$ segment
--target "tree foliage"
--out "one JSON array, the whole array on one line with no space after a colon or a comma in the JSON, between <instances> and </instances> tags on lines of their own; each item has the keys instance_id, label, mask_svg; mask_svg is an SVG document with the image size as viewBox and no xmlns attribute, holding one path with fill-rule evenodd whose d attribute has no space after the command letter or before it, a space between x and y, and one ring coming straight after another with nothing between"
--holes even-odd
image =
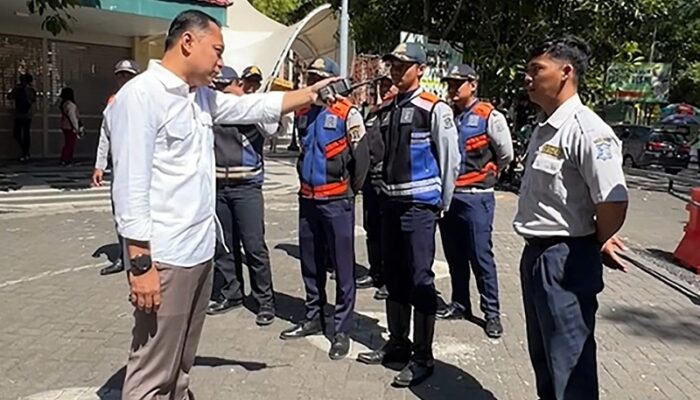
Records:
<instances>
[{"instance_id":1,"label":"tree foliage","mask_svg":"<svg viewBox=\"0 0 700 400\"><path fill-rule=\"evenodd\" d=\"M76 7L80 2L80 0L27 0L27 7L30 13L44 17L41 28L51 33L55 36L64 31L71 32L70 23L76 19L70 15L69 10Z\"/></svg>"},{"instance_id":2,"label":"tree foliage","mask_svg":"<svg viewBox=\"0 0 700 400\"><path fill-rule=\"evenodd\" d=\"M485 95L506 97L517 93L522 86L522 72L529 47L548 37L570 34L584 38L593 47L590 71L584 82L584 93L590 101L599 102L605 98L605 81L607 68L614 62L633 63L648 61L654 41L654 61L673 63L673 80L671 101L683 100L700 104L700 2L696 0L415 0L350 0L351 30L359 52L380 54L389 50L398 42L400 30L424 34L433 39L442 39L461 46L465 61L475 65L482 77L482 91ZM299 0L255 0L251 2L262 11L283 22L293 22L302 16L295 14L291 20L276 3L296 4L304 2ZM330 0L334 7L338 8L341 0Z\"/></svg>"}]
</instances>

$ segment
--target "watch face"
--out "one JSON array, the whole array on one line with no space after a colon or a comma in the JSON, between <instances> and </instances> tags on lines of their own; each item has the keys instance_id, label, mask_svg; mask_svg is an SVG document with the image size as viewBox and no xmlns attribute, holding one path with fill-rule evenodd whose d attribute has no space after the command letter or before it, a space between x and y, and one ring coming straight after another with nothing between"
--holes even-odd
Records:
<instances>
[{"instance_id":1,"label":"watch face","mask_svg":"<svg viewBox=\"0 0 700 400\"><path fill-rule=\"evenodd\" d=\"M150 268L151 264L151 260L150 256L145 255L141 255L131 260L131 263L132 267L137 269L138 270L142 271L146 271Z\"/></svg>"}]
</instances>

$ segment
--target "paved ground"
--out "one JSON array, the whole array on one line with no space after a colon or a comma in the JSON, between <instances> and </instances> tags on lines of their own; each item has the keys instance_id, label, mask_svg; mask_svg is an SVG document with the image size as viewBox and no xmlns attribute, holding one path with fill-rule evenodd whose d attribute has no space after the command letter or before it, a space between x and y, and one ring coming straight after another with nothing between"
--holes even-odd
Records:
<instances>
[{"instance_id":1,"label":"paved ground","mask_svg":"<svg viewBox=\"0 0 700 400\"><path fill-rule=\"evenodd\" d=\"M499 193L494 240L498 264L506 335L499 341L487 340L478 326L465 322L440 322L436 334L437 371L433 378L413 390L392 389L388 384L394 372L378 367L363 366L351 359L335 362L327 358L328 341L321 337L291 343L279 341L278 334L302 314L303 301L297 256L295 183L294 172L288 160L269 163L266 213L268 244L271 251L280 317L270 328L257 328L252 314L244 309L207 320L193 379L197 399L421 399L428 400L479 399L521 400L534 398L533 379L527 357L517 263L522 244L509 227L517 200L513 194ZM107 257L93 258L93 254L113 251L114 236L108 206L95 210L17 212L0 215L0 248L3 272L0 289L0 399L99 399L117 399L131 329L131 313L124 276L100 277L97 271ZM681 234L685 218L684 201L640 183L644 190L634 190L630 219L623 234L636 251L630 254L639 264L626 275L608 271L598 319L598 335L601 385L604 399L699 399L700 392L700 298L696 289L649 260L647 249L672 252ZM372 291L361 291L358 298L353 354L365 348L380 346L386 324L382 304L372 299ZM439 290L449 294L446 266L440 253L435 265ZM364 264L366 259L361 228L357 230L358 263Z\"/></svg>"}]
</instances>

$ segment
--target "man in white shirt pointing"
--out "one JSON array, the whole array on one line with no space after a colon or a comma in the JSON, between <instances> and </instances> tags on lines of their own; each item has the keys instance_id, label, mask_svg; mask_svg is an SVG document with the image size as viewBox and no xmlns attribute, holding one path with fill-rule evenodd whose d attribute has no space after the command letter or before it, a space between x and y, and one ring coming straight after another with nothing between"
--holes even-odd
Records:
<instances>
[{"instance_id":1,"label":"man in white shirt pointing","mask_svg":"<svg viewBox=\"0 0 700 400\"><path fill-rule=\"evenodd\" d=\"M319 89L331 82L326 80L305 89L283 93L255 94L239 97L214 91L208 86L221 69L224 46L220 25L213 17L198 11L185 11L176 17L168 31L165 54L161 62L152 61L146 71L126 84L105 111L104 127L110 135L114 167L113 193L118 230L125 240L125 251L131 291L130 298L135 307L133 338L123 391L123 400L160 399L192 399L189 389L189 372L193 364L212 285L212 260L215 250L217 223L215 216L215 170L212 126L216 123L236 124L269 123L278 121L281 115L317 102Z\"/></svg>"}]
</instances>

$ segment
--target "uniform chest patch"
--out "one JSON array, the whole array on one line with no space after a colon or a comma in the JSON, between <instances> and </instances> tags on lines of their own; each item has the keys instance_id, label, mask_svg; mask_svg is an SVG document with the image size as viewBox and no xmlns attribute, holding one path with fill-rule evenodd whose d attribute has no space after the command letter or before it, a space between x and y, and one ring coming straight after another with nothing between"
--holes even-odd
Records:
<instances>
[{"instance_id":1,"label":"uniform chest patch","mask_svg":"<svg viewBox=\"0 0 700 400\"><path fill-rule=\"evenodd\" d=\"M476 127L479 125L479 121L480 121L479 117L475 115L470 115L467 120L467 126L470 127Z\"/></svg>"},{"instance_id":2,"label":"uniform chest patch","mask_svg":"<svg viewBox=\"0 0 700 400\"><path fill-rule=\"evenodd\" d=\"M400 123L403 124L411 124L413 123L414 111L416 111L412 108L401 109L401 116Z\"/></svg>"},{"instance_id":3,"label":"uniform chest patch","mask_svg":"<svg viewBox=\"0 0 700 400\"><path fill-rule=\"evenodd\" d=\"M324 122L324 128L327 129L336 129L337 127L337 116L333 115L327 115Z\"/></svg>"}]
</instances>

